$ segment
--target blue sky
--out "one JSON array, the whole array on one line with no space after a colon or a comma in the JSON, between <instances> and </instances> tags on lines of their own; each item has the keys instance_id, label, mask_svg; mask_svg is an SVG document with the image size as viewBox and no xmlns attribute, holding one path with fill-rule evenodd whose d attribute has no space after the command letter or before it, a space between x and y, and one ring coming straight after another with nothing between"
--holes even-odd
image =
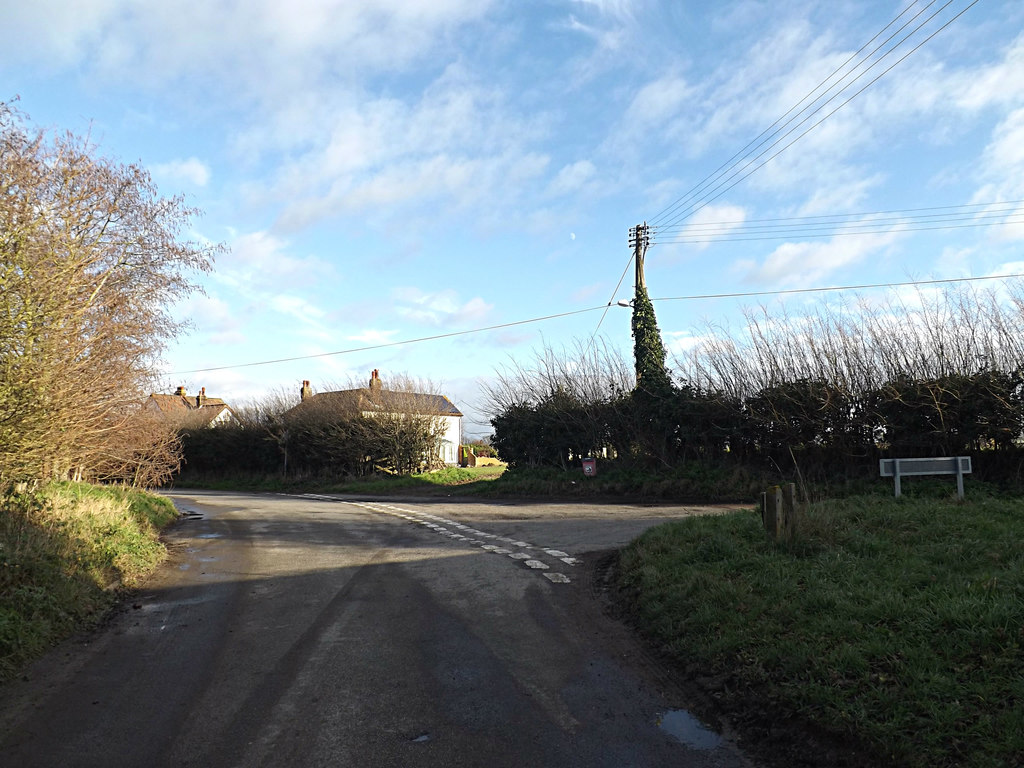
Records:
<instances>
[{"instance_id":1,"label":"blue sky","mask_svg":"<svg viewBox=\"0 0 1024 768\"><path fill-rule=\"evenodd\" d=\"M102 154L147 166L161 190L203 209L192 236L228 245L200 295L174 310L194 327L165 354L166 388L183 384L236 402L312 382L315 389L368 376L373 368L429 379L468 413L470 433L486 431L479 385L513 360L526 361L544 344L559 348L595 333L630 355L629 312L617 307L447 339L269 365L206 369L373 346L600 307L632 295L632 270L615 290L629 262L628 229L669 209L848 61L866 61L859 49L910 5L905 36L944 4L922 2L611 0L188 0L160 3L137 0L5 0L0 27L0 100L20 96L19 107L38 125L91 134ZM793 135L790 140L893 64L890 71L779 155L714 198L663 216L645 266L652 298L1024 273L1022 213L1024 194L1024 5L1016 0L957 0ZM692 350L710 325L737 324L743 306L786 301L791 313L830 294L654 302L669 351ZM807 217L969 205L932 211L931 223L978 226L923 230L903 215L875 222L869 235L814 234ZM762 239L748 228L763 219L790 219L785 238ZM700 242L672 242L673 236L717 223Z\"/></svg>"}]
</instances>

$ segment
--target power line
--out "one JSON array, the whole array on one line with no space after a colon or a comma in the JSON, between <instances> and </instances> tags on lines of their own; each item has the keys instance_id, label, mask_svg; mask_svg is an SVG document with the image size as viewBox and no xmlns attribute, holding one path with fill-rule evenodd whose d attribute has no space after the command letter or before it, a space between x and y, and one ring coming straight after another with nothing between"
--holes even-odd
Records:
<instances>
[{"instance_id":1,"label":"power line","mask_svg":"<svg viewBox=\"0 0 1024 768\"><path fill-rule=\"evenodd\" d=\"M951 4L954 0L947 0L946 4L941 7L938 11L928 18L877 60L872 63L849 82L822 103L818 104L795 125L786 132L780 136L781 131L803 113L807 112L809 106L802 109L795 115L779 125L781 119L771 126L779 126L766 138L759 143L750 151L744 151L739 161L733 163L722 173L717 173L703 182L696 191L689 194L685 200L681 201L674 206L672 210L678 210L684 203L690 205L691 210L683 212L676 220L689 217L741 181L768 162L816 127L822 122L848 103L865 89L883 76L895 66L895 63L849 99L797 137L794 141L784 147L777 153L753 168L747 173L736 179L737 175L741 173L770 151L791 134L844 92L853 84L895 51L914 34ZM885 45L921 15L921 13L933 4L934 0L923 9L875 49L849 72L844 74L839 82L843 81L855 72ZM811 103L812 105L835 88L838 82L831 86L820 95L815 97ZM710 193L718 192L718 194L709 198L707 187L716 180L720 181L717 185L710 189ZM751 159L751 155L760 148L761 152ZM836 74L839 70L837 69L825 82ZM739 168L741 161L746 161L745 165ZM900 16L912 7L911 6L901 12ZM895 21L890 23L886 28L899 19L899 15ZM930 35L924 42L931 39ZM914 48L911 53L918 49ZM897 64L904 59L900 59ZM724 176L724 180L719 180Z\"/></svg>"},{"instance_id":2,"label":"power line","mask_svg":"<svg viewBox=\"0 0 1024 768\"><path fill-rule=\"evenodd\" d=\"M790 142L721 189L722 184L715 188L716 194L702 200L698 206L684 216L676 220L692 215L723 195L765 165L788 149L834 114L849 104L858 96L942 31L980 0L974 0L969 5L876 77L856 92L849 98L797 136ZM795 127L753 159L756 161L794 131ZM798 126L806 122L806 117Z\"/></svg>"},{"instance_id":3,"label":"power line","mask_svg":"<svg viewBox=\"0 0 1024 768\"><path fill-rule=\"evenodd\" d=\"M615 297L618 293L622 283L624 280L629 269L633 262L633 255L631 251L631 255L621 275L603 312L595 329L591 334L587 348L587 354L593 344L595 338L607 314L608 310L615 301Z\"/></svg>"},{"instance_id":4,"label":"power line","mask_svg":"<svg viewBox=\"0 0 1024 768\"><path fill-rule=\"evenodd\" d=\"M788 240L878 234L962 229L994 226L998 222L982 221L961 224L943 223L918 224L914 226L897 223L871 222L850 223L842 227L828 227L821 224L815 231L797 230L763 231L757 234L755 230L726 230L695 233L690 235L682 234L672 238L654 240L661 243L706 244L733 241ZM999 225L1024 224L1024 213L1013 216L1000 217Z\"/></svg>"},{"instance_id":5,"label":"power line","mask_svg":"<svg viewBox=\"0 0 1024 768\"><path fill-rule=\"evenodd\" d=\"M171 372L162 375L169 376L210 372L314 359L375 350L391 347L437 340L518 326L602 310L606 313L615 301L611 301L605 305L490 326L362 347L330 352L229 365ZM787 289L772 291L744 292L652 298L651 302L737 298L822 292L832 292L878 288L889 288L1005 279L1024 278L1024 273L1009 274L974 277L826 287Z\"/></svg>"},{"instance_id":6,"label":"power line","mask_svg":"<svg viewBox=\"0 0 1024 768\"><path fill-rule=\"evenodd\" d=\"M874 217L890 217L895 216L901 219L919 219L945 217L979 216L994 213L1014 213L1023 204L1024 200L1011 200L977 203L876 211L813 215L794 217L730 220L715 222L698 222L683 224L664 225L653 228L655 233L665 230L684 229L732 225L814 222ZM928 211L938 211L941 213L923 213Z\"/></svg>"},{"instance_id":7,"label":"power line","mask_svg":"<svg viewBox=\"0 0 1024 768\"><path fill-rule=\"evenodd\" d=\"M885 283L808 288L788 289L769 291L745 292L668 297L652 298L651 301L672 301L754 297L765 296L858 290L881 288L890 288L983 281L1001 279L1024 278L1024 273L1013 273L1009 274L974 277L925 280L890 283Z\"/></svg>"},{"instance_id":8,"label":"power line","mask_svg":"<svg viewBox=\"0 0 1024 768\"><path fill-rule=\"evenodd\" d=\"M681 213L668 223L672 224L687 218L711 203L788 149L834 114L840 110L951 24L980 0L974 0L891 65L835 108L768 157L762 158L861 78L895 51L950 5L954 0L948 1L889 50L828 99L814 108L811 112L782 135L778 136L783 127L792 123L796 116L787 121L771 135L777 137L754 157L749 156L769 141L766 139L749 152L745 152L739 161L732 163L725 172L712 174L687 195L657 217L657 221L663 220L665 216L678 210L684 205L690 205L689 209ZM909 22L888 39L887 43L907 26ZM717 185L708 190L707 185L718 179ZM796 114L805 113L807 107ZM844 75L845 80L853 71ZM871 55L878 51L881 46L873 51Z\"/></svg>"},{"instance_id":9,"label":"power line","mask_svg":"<svg viewBox=\"0 0 1024 768\"><path fill-rule=\"evenodd\" d=\"M391 347L455 337L539 322L595 311L601 309L608 310L606 305L594 307L484 327L429 336L336 351L253 362L171 372L162 375L171 376L227 370L328 357L380 349Z\"/></svg>"},{"instance_id":10,"label":"power line","mask_svg":"<svg viewBox=\"0 0 1024 768\"><path fill-rule=\"evenodd\" d=\"M761 160L764 156L821 110L825 106L846 90L846 88L835 94L792 128L763 150L744 166L711 190L714 194L709 196L705 195L690 211L675 219L676 222L688 217L707 206L794 145L801 139L850 103L857 97L947 27L980 0L974 0L963 10L932 33L921 42L831 111L811 125L786 144L765 159ZM899 46L948 6L954 0L950 0L934 14L897 45ZM881 58L851 82L855 82L882 60ZM884 58L897 49L895 48L884 55Z\"/></svg>"},{"instance_id":11,"label":"power line","mask_svg":"<svg viewBox=\"0 0 1024 768\"><path fill-rule=\"evenodd\" d=\"M816 86L767 128L680 198L668 206L651 219L652 226L657 226L660 221L689 202L709 184L712 180L748 155L748 150L759 148L767 139L761 140L767 135L775 135L771 132L778 126L786 124L790 121L783 122L786 118L813 96L812 104L822 96L814 95L855 59L875 40L917 4L918 0L914 0L910 4L860 48ZM914 18L933 4L936 0L932 0ZM796 114L802 113L805 108ZM832 89L834 85L824 92Z\"/></svg>"}]
</instances>

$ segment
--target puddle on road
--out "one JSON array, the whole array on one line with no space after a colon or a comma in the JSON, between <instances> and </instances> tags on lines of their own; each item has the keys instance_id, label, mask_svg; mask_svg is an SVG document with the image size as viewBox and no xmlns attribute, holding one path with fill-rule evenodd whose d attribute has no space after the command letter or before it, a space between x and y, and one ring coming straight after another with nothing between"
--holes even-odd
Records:
<instances>
[{"instance_id":1,"label":"puddle on road","mask_svg":"<svg viewBox=\"0 0 1024 768\"><path fill-rule=\"evenodd\" d=\"M223 535L219 533L205 533L203 534L199 534L196 538L205 539L210 539L219 538Z\"/></svg>"},{"instance_id":2,"label":"puddle on road","mask_svg":"<svg viewBox=\"0 0 1024 768\"><path fill-rule=\"evenodd\" d=\"M699 750L711 750L717 748L722 742L721 736L710 730L686 710L670 710L660 717L657 722L660 728L688 747Z\"/></svg>"}]
</instances>

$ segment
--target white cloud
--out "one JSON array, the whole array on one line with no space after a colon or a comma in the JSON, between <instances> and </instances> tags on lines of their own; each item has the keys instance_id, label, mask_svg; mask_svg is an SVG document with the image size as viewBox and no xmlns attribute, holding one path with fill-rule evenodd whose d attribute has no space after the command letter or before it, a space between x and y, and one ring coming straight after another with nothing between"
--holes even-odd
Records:
<instances>
[{"instance_id":1,"label":"white cloud","mask_svg":"<svg viewBox=\"0 0 1024 768\"><path fill-rule=\"evenodd\" d=\"M856 208L868 199L871 192L883 185L884 179L881 174L858 177L858 173L847 173L844 178L833 179L831 185L819 187L798 209L797 216L831 215L837 212L854 212Z\"/></svg>"},{"instance_id":2,"label":"white cloud","mask_svg":"<svg viewBox=\"0 0 1024 768\"><path fill-rule=\"evenodd\" d=\"M227 302L217 296L193 295L174 311L175 316L191 324L192 332L189 336L193 343L200 341L204 344L221 345L241 344L247 339L242 330L242 324Z\"/></svg>"},{"instance_id":3,"label":"white cloud","mask_svg":"<svg viewBox=\"0 0 1024 768\"><path fill-rule=\"evenodd\" d=\"M679 233L679 237L697 241L690 246L700 251L705 249L713 242L726 236L743 225L747 217L746 210L740 206L730 205L708 205L698 211L686 220L686 225ZM666 233L666 238L673 236Z\"/></svg>"},{"instance_id":4,"label":"white cloud","mask_svg":"<svg viewBox=\"0 0 1024 768\"><path fill-rule=\"evenodd\" d=\"M429 293L413 287L406 287L394 290L397 314L418 323L438 327L472 326L481 324L494 307L479 297L475 297L461 304L455 291L447 290L433 293Z\"/></svg>"},{"instance_id":5,"label":"white cloud","mask_svg":"<svg viewBox=\"0 0 1024 768\"><path fill-rule=\"evenodd\" d=\"M994 104L1012 105L1020 103L1024 98L1024 77L1020 76L1024 69L1024 34L1020 34L1006 50L1005 56L999 61L952 75L946 95L951 94L956 105L964 110L977 111Z\"/></svg>"},{"instance_id":6,"label":"white cloud","mask_svg":"<svg viewBox=\"0 0 1024 768\"><path fill-rule=\"evenodd\" d=\"M56 55L64 65L82 65L90 76L133 80L150 85L190 76L215 76L251 94L283 94L329 75L395 69L445 45L447 35L466 23L483 18L492 5L491 0L294 0L286 4L271 0L231 3L189 0L167 4L134 2L130 0L85 0L71 4L55 0L17 4L14 23L5 17L3 41L7 50L16 53L15 61L51 62Z\"/></svg>"},{"instance_id":7,"label":"white cloud","mask_svg":"<svg viewBox=\"0 0 1024 768\"><path fill-rule=\"evenodd\" d=\"M230 249L226 255L218 259L216 277L231 285L245 287L247 291L256 291L265 288L278 289L282 281L287 280L289 286L316 283L333 275L333 266L316 257L296 257L289 253L290 243L266 231L257 231L237 236L229 243Z\"/></svg>"},{"instance_id":8,"label":"white cloud","mask_svg":"<svg viewBox=\"0 0 1024 768\"><path fill-rule=\"evenodd\" d=\"M85 57L89 48L101 37L104 27L114 19L123 6L123 0L82 0L72 3L61 0L34 0L34 2L5 2L3 10L4 21L0 28L0 62L21 63L31 59L37 66L55 69L74 65Z\"/></svg>"},{"instance_id":9,"label":"white cloud","mask_svg":"<svg viewBox=\"0 0 1024 768\"><path fill-rule=\"evenodd\" d=\"M563 166L549 186L549 194L557 196L576 193L583 189L594 177L596 173L596 168L590 160L581 160L569 165Z\"/></svg>"},{"instance_id":10,"label":"white cloud","mask_svg":"<svg viewBox=\"0 0 1024 768\"><path fill-rule=\"evenodd\" d=\"M439 224L439 211L449 215L475 212L482 227L492 221L529 218L548 172L549 156L532 148L551 132L543 111L520 112L508 99L513 97L459 65L452 65L420 92L359 101L343 89L306 108L305 98L274 113L275 119L246 131L237 141L239 155L280 160L272 179L251 187L254 203L287 200L278 223L289 231L307 227L326 217L355 213L374 224L401 218L404 225L421 210L425 221Z\"/></svg>"},{"instance_id":11,"label":"white cloud","mask_svg":"<svg viewBox=\"0 0 1024 768\"><path fill-rule=\"evenodd\" d=\"M572 31L581 33L591 38L597 45L598 55L621 50L629 40L639 7L646 4L635 0L572 0L580 15L572 14L565 23L565 27ZM595 62L592 61L583 68L593 67Z\"/></svg>"},{"instance_id":12,"label":"white cloud","mask_svg":"<svg viewBox=\"0 0 1024 768\"><path fill-rule=\"evenodd\" d=\"M166 163L158 163L150 166L154 175L172 183L186 183L200 187L206 186L210 179L211 173L207 165L194 156L184 160L177 160Z\"/></svg>"},{"instance_id":13,"label":"white cloud","mask_svg":"<svg viewBox=\"0 0 1024 768\"><path fill-rule=\"evenodd\" d=\"M695 334L690 331L668 331L663 334L665 347L669 355L673 357L682 357L691 351L699 347L707 342L709 337Z\"/></svg>"},{"instance_id":14,"label":"white cloud","mask_svg":"<svg viewBox=\"0 0 1024 768\"><path fill-rule=\"evenodd\" d=\"M786 243L778 247L759 264L751 260L742 260L735 263L734 269L747 282L770 286L803 287L821 284L837 271L863 261L869 257L877 257L897 239L898 232L892 231L887 233L852 237L836 237L826 242Z\"/></svg>"},{"instance_id":15,"label":"white cloud","mask_svg":"<svg viewBox=\"0 0 1024 768\"><path fill-rule=\"evenodd\" d=\"M974 195L974 202L989 202L1021 199L1024 195L1024 108L1019 108L1008 115L994 128L990 142L983 151L979 172L984 183ZM1024 239L1024 206L1017 206L1009 216L1011 222L1001 225L996 232L997 240L1014 241Z\"/></svg>"},{"instance_id":16,"label":"white cloud","mask_svg":"<svg viewBox=\"0 0 1024 768\"><path fill-rule=\"evenodd\" d=\"M648 127L661 124L670 119L677 117L695 92L685 79L675 74L669 74L642 87L634 97L628 111L633 118Z\"/></svg>"},{"instance_id":17,"label":"white cloud","mask_svg":"<svg viewBox=\"0 0 1024 768\"><path fill-rule=\"evenodd\" d=\"M1024 189L1024 179L1021 179L1021 171L1024 171L1024 107L1012 112L996 126L991 141L986 148L983 155L984 173L989 176L995 176L1001 179L1012 178L1018 183L1013 189Z\"/></svg>"},{"instance_id":18,"label":"white cloud","mask_svg":"<svg viewBox=\"0 0 1024 768\"><path fill-rule=\"evenodd\" d=\"M573 3L597 11L600 15L613 18L620 21L631 20L635 17L636 10L642 3L637 0L572 0Z\"/></svg>"},{"instance_id":19,"label":"white cloud","mask_svg":"<svg viewBox=\"0 0 1024 768\"><path fill-rule=\"evenodd\" d=\"M299 320L307 325L320 328L320 321L326 313L302 297L285 294L281 294L270 298L270 308L277 312Z\"/></svg>"},{"instance_id":20,"label":"white cloud","mask_svg":"<svg viewBox=\"0 0 1024 768\"><path fill-rule=\"evenodd\" d=\"M368 345L383 345L391 343L396 340L397 331L393 330L371 329L364 329L358 333L346 336L349 340L362 343Z\"/></svg>"}]
</instances>

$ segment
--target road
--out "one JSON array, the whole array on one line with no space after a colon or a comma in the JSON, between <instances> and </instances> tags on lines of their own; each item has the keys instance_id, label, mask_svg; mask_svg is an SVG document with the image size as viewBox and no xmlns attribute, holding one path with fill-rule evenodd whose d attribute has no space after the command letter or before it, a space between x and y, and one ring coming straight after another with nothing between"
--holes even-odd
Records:
<instances>
[{"instance_id":1,"label":"road","mask_svg":"<svg viewBox=\"0 0 1024 768\"><path fill-rule=\"evenodd\" d=\"M592 553L620 547L651 525L699 511L680 507L452 503L446 500L363 501L339 497L258 495L182 491L171 494L186 518L166 533L172 558L102 630L61 647L0 692L0 766L145 766L412 766L563 767L684 766L726 768L753 766L733 743L689 717L680 693L624 627L604 614L594 592Z\"/></svg>"}]
</instances>

